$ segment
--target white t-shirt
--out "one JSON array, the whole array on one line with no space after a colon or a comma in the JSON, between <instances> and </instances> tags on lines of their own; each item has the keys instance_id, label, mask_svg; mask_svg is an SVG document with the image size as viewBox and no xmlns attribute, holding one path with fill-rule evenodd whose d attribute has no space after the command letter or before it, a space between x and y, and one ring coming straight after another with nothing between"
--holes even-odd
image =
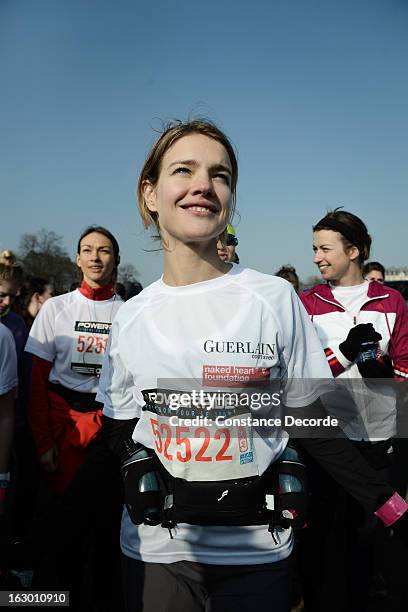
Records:
<instances>
[{"instance_id":1,"label":"white t-shirt","mask_svg":"<svg viewBox=\"0 0 408 612\"><path fill-rule=\"evenodd\" d=\"M346 310L352 318L357 317L363 305L367 300L367 295L369 284L368 280L363 282L362 284L347 287L339 286L335 286L329 283L333 296Z\"/></svg>"},{"instance_id":2,"label":"white t-shirt","mask_svg":"<svg viewBox=\"0 0 408 612\"><path fill-rule=\"evenodd\" d=\"M204 437L190 429L191 453L186 461L187 451L165 420L164 413L155 416L148 407L149 397L159 389L179 391L194 387L210 390L226 389L238 392L253 380L280 379L284 388L284 403L291 407L301 407L312 403L319 395L318 385L297 385L293 379L314 379L331 378L331 373L315 331L303 307L289 283L281 279L234 265L230 272L216 279L180 287L170 287L160 279L124 305L113 323L109 349L104 361L97 399L104 403L104 413L111 418L122 419L140 418L133 435L134 440L154 449L167 469L189 480L220 480L261 473L283 452L287 438L269 438L255 435L251 428L231 437L229 447L223 434L208 436L209 444L204 447ZM128 556L150 562L169 563L184 560L213 564L253 564L266 563L284 558L290 553L292 543L291 530L280 530L276 545L265 525L249 527L207 527L179 524L173 532L174 539L170 539L168 531L158 526L132 525L126 511L123 516L121 542L123 552ZM223 453L229 458L221 469L215 458ZM198 453L207 457L204 467L198 465ZM158 440L157 429L162 425L162 441ZM240 441L233 448L232 439Z\"/></svg>"},{"instance_id":3,"label":"white t-shirt","mask_svg":"<svg viewBox=\"0 0 408 612\"><path fill-rule=\"evenodd\" d=\"M105 353L112 322L118 310L124 302L117 294L108 300L96 301L88 299L78 290L52 298L46 301L36 317L24 350L53 363L49 377L49 381L80 392L96 393L103 359Z\"/></svg>"},{"instance_id":4,"label":"white t-shirt","mask_svg":"<svg viewBox=\"0 0 408 612\"><path fill-rule=\"evenodd\" d=\"M15 343L12 333L5 325L0 322L0 395L3 395L7 393L18 385L17 370L17 359Z\"/></svg>"}]
</instances>

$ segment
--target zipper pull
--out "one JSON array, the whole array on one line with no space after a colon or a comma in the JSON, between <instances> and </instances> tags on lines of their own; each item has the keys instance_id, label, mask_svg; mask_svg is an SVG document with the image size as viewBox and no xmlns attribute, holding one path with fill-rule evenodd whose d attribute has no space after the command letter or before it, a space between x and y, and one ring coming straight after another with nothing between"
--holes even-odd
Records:
<instances>
[{"instance_id":1,"label":"zipper pull","mask_svg":"<svg viewBox=\"0 0 408 612\"><path fill-rule=\"evenodd\" d=\"M353 325L356 325L356 316L353 316Z\"/></svg>"}]
</instances>

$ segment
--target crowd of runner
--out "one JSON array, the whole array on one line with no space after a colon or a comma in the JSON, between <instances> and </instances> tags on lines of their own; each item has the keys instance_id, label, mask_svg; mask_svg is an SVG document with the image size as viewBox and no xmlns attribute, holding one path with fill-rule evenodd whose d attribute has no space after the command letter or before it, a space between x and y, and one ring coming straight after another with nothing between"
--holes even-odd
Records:
<instances>
[{"instance_id":1,"label":"crowd of runner","mask_svg":"<svg viewBox=\"0 0 408 612\"><path fill-rule=\"evenodd\" d=\"M145 229L153 228L163 250L163 277L145 288L118 283L119 243L108 229L94 224L78 236L76 263L82 279L66 293L57 296L49 279L27 277L11 250L2 252L0 264L0 590L69 590L72 611L187 612L270 611L336 612L407 609L408 599L399 571L408 546L407 479L404 472L408 365L408 310L401 293L384 285L385 271L379 262L369 262L371 239L364 221L350 212L335 208L313 224L313 252L322 282L303 291L294 267L285 264L272 276L246 268L237 253L238 237L233 225L238 169L235 151L224 133L207 120L170 123L150 150L138 179L138 204ZM261 395L274 401L259 405Z\"/></svg>"}]
</instances>

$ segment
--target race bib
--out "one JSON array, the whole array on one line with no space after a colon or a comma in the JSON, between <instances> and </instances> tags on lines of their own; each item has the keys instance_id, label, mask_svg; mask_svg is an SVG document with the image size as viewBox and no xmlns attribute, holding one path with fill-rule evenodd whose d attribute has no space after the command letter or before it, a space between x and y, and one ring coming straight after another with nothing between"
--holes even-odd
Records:
<instances>
[{"instance_id":1,"label":"race bib","mask_svg":"<svg viewBox=\"0 0 408 612\"><path fill-rule=\"evenodd\" d=\"M153 440L152 446L165 469L175 477L183 478L189 481L215 481L251 477L259 474L254 447L249 413L242 411L238 414L235 410L224 411L196 409L192 408L175 410L163 401L163 393L159 392L155 399L154 392L149 392L149 398L143 415ZM146 392L142 394L146 397Z\"/></svg>"},{"instance_id":2,"label":"race bib","mask_svg":"<svg viewBox=\"0 0 408 612\"><path fill-rule=\"evenodd\" d=\"M71 370L81 374L96 376L100 375L104 355L106 350L111 324L109 323L86 321L76 321L73 336L71 364Z\"/></svg>"}]
</instances>

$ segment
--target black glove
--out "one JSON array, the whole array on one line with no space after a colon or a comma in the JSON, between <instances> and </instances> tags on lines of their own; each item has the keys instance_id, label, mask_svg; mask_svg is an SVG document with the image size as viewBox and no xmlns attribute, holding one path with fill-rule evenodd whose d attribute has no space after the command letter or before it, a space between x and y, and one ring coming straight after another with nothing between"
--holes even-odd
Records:
<instances>
[{"instance_id":1,"label":"black glove","mask_svg":"<svg viewBox=\"0 0 408 612\"><path fill-rule=\"evenodd\" d=\"M343 355L350 361L354 361L358 354L362 348L362 343L373 342L377 342L383 338L374 328L372 323L368 323L366 324L360 324L354 327L350 330L346 339L338 346Z\"/></svg>"},{"instance_id":2,"label":"black glove","mask_svg":"<svg viewBox=\"0 0 408 612\"><path fill-rule=\"evenodd\" d=\"M383 356L382 360L370 359L366 361L357 363L358 368L360 373L363 378L394 378L394 370L390 358L387 356Z\"/></svg>"}]
</instances>

